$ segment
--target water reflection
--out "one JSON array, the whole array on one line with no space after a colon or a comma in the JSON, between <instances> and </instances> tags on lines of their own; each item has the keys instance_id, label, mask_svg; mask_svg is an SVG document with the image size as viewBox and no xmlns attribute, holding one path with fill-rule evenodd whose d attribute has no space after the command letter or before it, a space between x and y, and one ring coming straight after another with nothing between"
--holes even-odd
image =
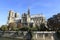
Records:
<instances>
[{"instance_id":1,"label":"water reflection","mask_svg":"<svg viewBox=\"0 0 60 40\"><path fill-rule=\"evenodd\" d=\"M21 40L23 39L19 39L11 38L4 38L0 37L0 40Z\"/></svg>"}]
</instances>

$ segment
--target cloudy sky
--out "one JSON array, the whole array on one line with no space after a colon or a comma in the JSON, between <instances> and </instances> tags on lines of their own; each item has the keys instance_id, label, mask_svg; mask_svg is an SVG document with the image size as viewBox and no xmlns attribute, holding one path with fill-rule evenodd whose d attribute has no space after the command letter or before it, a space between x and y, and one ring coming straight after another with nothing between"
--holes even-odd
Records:
<instances>
[{"instance_id":1,"label":"cloudy sky","mask_svg":"<svg viewBox=\"0 0 60 40\"><path fill-rule=\"evenodd\" d=\"M20 15L25 12L27 12L28 8L30 8L31 14L32 15L37 14L41 14L41 12L44 16L45 14L46 19L47 19L53 15L59 13L60 11L60 0L0 0L0 25L5 24L7 23L8 13L9 10L12 10L19 13Z\"/></svg>"}]
</instances>

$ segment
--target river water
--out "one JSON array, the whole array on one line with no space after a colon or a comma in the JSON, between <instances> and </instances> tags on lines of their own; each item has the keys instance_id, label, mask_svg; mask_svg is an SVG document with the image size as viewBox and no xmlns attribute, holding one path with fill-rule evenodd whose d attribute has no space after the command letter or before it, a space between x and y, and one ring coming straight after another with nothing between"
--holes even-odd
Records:
<instances>
[{"instance_id":1,"label":"river water","mask_svg":"<svg viewBox=\"0 0 60 40\"><path fill-rule=\"evenodd\" d=\"M22 39L18 39L10 38L4 38L0 37L0 40L20 40Z\"/></svg>"}]
</instances>

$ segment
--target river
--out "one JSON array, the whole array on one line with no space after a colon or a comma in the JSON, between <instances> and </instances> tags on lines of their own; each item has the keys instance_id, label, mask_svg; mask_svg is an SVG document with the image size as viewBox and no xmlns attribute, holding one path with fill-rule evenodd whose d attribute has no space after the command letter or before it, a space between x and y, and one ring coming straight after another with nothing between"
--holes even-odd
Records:
<instances>
[{"instance_id":1,"label":"river","mask_svg":"<svg viewBox=\"0 0 60 40\"><path fill-rule=\"evenodd\" d=\"M4 38L0 37L0 40L20 40L22 39L18 39L10 38Z\"/></svg>"}]
</instances>

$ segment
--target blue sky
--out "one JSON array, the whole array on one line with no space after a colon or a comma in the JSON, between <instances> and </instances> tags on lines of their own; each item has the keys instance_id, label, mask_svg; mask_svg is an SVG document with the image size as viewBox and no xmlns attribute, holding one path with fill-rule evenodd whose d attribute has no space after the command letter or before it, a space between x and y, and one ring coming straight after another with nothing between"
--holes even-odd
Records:
<instances>
[{"instance_id":1,"label":"blue sky","mask_svg":"<svg viewBox=\"0 0 60 40\"><path fill-rule=\"evenodd\" d=\"M27 12L28 8L30 8L31 14L31 15L36 14L40 14L41 12L44 16L45 14L46 19L47 19L53 15L60 12L60 0L0 0L0 25L5 24L7 23L8 13L9 10L12 10L19 13L21 16L22 13Z\"/></svg>"}]
</instances>

